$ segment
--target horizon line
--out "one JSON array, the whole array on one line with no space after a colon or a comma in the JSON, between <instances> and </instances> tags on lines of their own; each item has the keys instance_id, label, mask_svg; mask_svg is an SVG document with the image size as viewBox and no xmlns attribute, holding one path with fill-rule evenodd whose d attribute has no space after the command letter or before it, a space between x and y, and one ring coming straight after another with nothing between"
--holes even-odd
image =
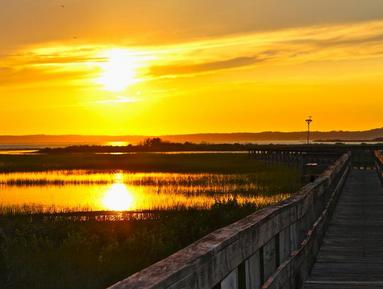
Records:
<instances>
[{"instance_id":1,"label":"horizon line","mask_svg":"<svg viewBox=\"0 0 383 289\"><path fill-rule=\"evenodd\" d=\"M159 137L180 136L203 135L220 135L243 134L251 134L274 133L306 133L306 130L292 131L265 130L263 131L259 131L251 132L247 131L221 132L199 132L185 133L163 134L112 134L82 134L70 133L56 134L42 133L20 134L0 134L0 137L39 137L52 137L76 136L87 137ZM310 133L320 133L343 132L364 132L376 130L383 129L383 126L368 129L358 130L324 130L314 130Z\"/></svg>"}]
</instances>

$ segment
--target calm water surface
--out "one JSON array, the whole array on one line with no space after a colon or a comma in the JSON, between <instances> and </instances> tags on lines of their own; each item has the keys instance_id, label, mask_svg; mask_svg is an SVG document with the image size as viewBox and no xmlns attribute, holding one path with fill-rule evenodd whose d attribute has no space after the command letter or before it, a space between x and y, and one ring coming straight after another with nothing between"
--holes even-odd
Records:
<instances>
[{"instance_id":1,"label":"calm water surface","mask_svg":"<svg viewBox=\"0 0 383 289\"><path fill-rule=\"evenodd\" d=\"M96 210L135 211L155 209L168 209L180 206L187 207L209 208L218 201L224 201L235 197L239 203L251 202L263 205L273 203L287 197L287 194L272 195L262 194L269 188L258 186L255 175L249 174L189 174L167 173L132 173L120 171L110 172L88 171L81 170L73 171L61 171L14 173L6 173L0 174L0 207L35 206L47 211L60 210Z\"/></svg>"}]
</instances>

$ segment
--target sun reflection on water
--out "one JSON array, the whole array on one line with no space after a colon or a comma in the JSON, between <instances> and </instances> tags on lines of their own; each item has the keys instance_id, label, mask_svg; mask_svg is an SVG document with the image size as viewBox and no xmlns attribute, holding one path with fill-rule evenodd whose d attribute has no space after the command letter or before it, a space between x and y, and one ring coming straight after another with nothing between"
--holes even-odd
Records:
<instances>
[{"instance_id":1,"label":"sun reflection on water","mask_svg":"<svg viewBox=\"0 0 383 289\"><path fill-rule=\"evenodd\" d=\"M111 186L108 190L103 197L102 202L103 206L108 210L117 211L123 211L132 210L134 207L134 197L124 184L120 183L116 183Z\"/></svg>"}]
</instances>

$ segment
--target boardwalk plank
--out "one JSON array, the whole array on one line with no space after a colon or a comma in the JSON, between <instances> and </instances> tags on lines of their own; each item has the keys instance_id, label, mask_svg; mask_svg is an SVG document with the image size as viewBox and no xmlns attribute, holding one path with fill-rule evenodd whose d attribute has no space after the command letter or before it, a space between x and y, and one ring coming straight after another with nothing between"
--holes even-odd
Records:
<instances>
[{"instance_id":1,"label":"boardwalk plank","mask_svg":"<svg viewBox=\"0 0 383 289\"><path fill-rule=\"evenodd\" d=\"M319 253L311 273L309 280L305 282L304 289L336 289L383 288L383 187L375 171L371 170L362 170L352 169L338 203Z\"/></svg>"}]
</instances>

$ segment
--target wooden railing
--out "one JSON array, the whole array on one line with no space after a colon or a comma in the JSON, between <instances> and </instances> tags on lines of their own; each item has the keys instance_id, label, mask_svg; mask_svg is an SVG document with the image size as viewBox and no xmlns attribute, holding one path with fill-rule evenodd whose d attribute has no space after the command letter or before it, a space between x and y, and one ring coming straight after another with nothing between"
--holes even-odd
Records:
<instances>
[{"instance_id":1,"label":"wooden railing","mask_svg":"<svg viewBox=\"0 0 383 289\"><path fill-rule=\"evenodd\" d=\"M178 289L182 288L205 289L234 289L299 288L307 276L318 250L332 212L350 167L350 152L341 157L318 178L313 182L306 185L295 195L283 202L259 211L235 223L220 229L212 233L169 257L110 287L110 289Z\"/></svg>"},{"instance_id":2,"label":"wooden railing","mask_svg":"<svg viewBox=\"0 0 383 289\"><path fill-rule=\"evenodd\" d=\"M249 157L257 160L261 160L273 162L280 162L301 164L305 162L313 162L324 163L331 164L345 152L341 150L323 151L320 150L316 151L300 151L295 149L287 150L288 149L280 150L275 150L272 148L268 149L252 149L248 151Z\"/></svg>"},{"instance_id":3,"label":"wooden railing","mask_svg":"<svg viewBox=\"0 0 383 289\"><path fill-rule=\"evenodd\" d=\"M374 152L375 158L375 165L377 172L379 176L383 183L383 155L382 151L378 150Z\"/></svg>"}]
</instances>

